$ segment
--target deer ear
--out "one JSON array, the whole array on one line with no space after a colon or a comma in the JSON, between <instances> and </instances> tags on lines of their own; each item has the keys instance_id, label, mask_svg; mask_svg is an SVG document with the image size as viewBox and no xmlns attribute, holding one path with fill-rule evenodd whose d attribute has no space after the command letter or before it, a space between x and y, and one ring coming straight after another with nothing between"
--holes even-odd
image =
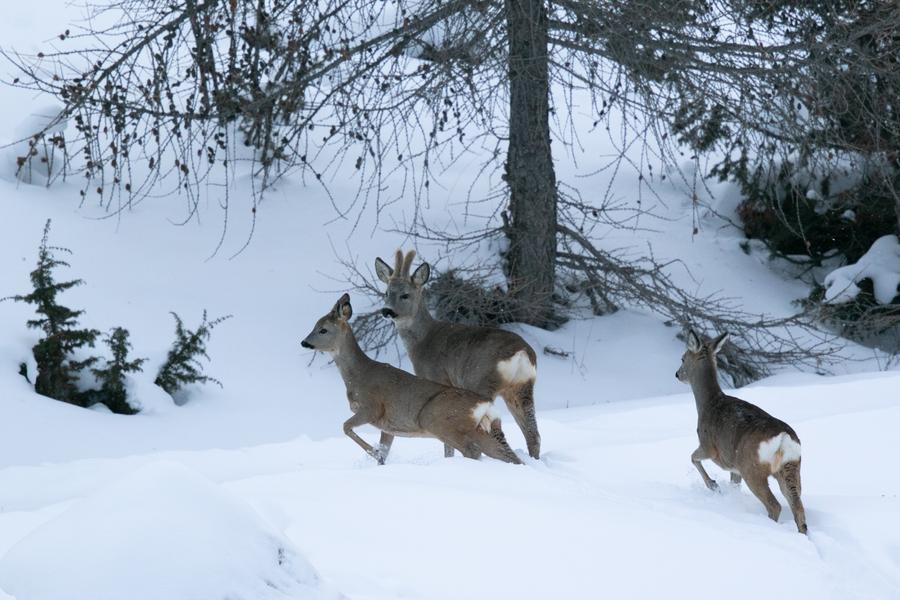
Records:
<instances>
[{"instance_id":1,"label":"deer ear","mask_svg":"<svg viewBox=\"0 0 900 600\"><path fill-rule=\"evenodd\" d=\"M430 267L427 262L423 262L414 272L411 277L412 281L416 286L420 287L424 285L428 280L430 276Z\"/></svg>"},{"instance_id":2,"label":"deer ear","mask_svg":"<svg viewBox=\"0 0 900 600\"><path fill-rule=\"evenodd\" d=\"M387 284L394 272L392 268L384 261L380 258L376 258L375 263L375 271L378 278L383 282Z\"/></svg>"},{"instance_id":3,"label":"deer ear","mask_svg":"<svg viewBox=\"0 0 900 600\"><path fill-rule=\"evenodd\" d=\"M713 350L714 354L718 354L729 338L729 333L725 332L710 342Z\"/></svg>"},{"instance_id":4,"label":"deer ear","mask_svg":"<svg viewBox=\"0 0 900 600\"><path fill-rule=\"evenodd\" d=\"M349 320L352 315L352 307L350 303L350 299L349 294L344 293L332 309L332 316L337 319L346 321Z\"/></svg>"},{"instance_id":5,"label":"deer ear","mask_svg":"<svg viewBox=\"0 0 900 600\"><path fill-rule=\"evenodd\" d=\"M693 329L689 329L687 336L687 347L689 351L695 353L699 352L702 346L699 336L695 333Z\"/></svg>"}]
</instances>

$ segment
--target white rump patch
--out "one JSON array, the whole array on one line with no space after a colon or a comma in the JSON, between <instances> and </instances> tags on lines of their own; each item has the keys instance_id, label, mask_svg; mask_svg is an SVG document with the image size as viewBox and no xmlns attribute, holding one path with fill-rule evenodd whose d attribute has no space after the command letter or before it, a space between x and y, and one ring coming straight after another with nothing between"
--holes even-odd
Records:
<instances>
[{"instance_id":1,"label":"white rump patch","mask_svg":"<svg viewBox=\"0 0 900 600\"><path fill-rule=\"evenodd\" d=\"M494 420L499 419L499 413L495 408L492 402L485 401L477 404L473 409L472 414L476 425L488 433L491 429L491 425Z\"/></svg>"},{"instance_id":2,"label":"white rump patch","mask_svg":"<svg viewBox=\"0 0 900 600\"><path fill-rule=\"evenodd\" d=\"M508 359L498 362L497 366L497 370L504 382L508 384L517 384L526 383L532 381L536 378L536 369L525 350L520 350Z\"/></svg>"},{"instance_id":3,"label":"white rump patch","mask_svg":"<svg viewBox=\"0 0 900 600\"><path fill-rule=\"evenodd\" d=\"M784 463L792 462L800 460L801 456L801 445L790 437L787 433L783 432L770 439L760 443L758 452L760 463L770 464L770 473L776 473Z\"/></svg>"}]
</instances>

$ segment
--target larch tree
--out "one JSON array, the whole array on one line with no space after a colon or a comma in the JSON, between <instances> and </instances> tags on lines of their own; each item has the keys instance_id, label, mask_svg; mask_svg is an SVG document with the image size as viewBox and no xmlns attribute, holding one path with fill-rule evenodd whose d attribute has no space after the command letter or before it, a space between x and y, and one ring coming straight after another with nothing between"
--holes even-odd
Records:
<instances>
[{"instance_id":1,"label":"larch tree","mask_svg":"<svg viewBox=\"0 0 900 600\"><path fill-rule=\"evenodd\" d=\"M244 147L251 149L257 192L244 218L255 219L258 199L273 182L288 175L324 183L348 162L359 171L360 192L350 206L335 204L342 215L373 201L380 207L402 194L426 198L434 175L470 148L489 149L484 172L500 172L505 188L485 234L507 237L504 265L513 320L552 327L562 270L589 298L596 313L619 304L644 306L679 324L730 328L748 366L742 376L757 377L768 363L819 359L800 352L781 321L760 327L760 317L724 310L717 298L697 298L670 286L662 266L649 257L639 264L595 247L590 233L614 219L596 198L586 201L563 193L554 165L553 140L566 138L553 124L573 92L586 93L597 124L617 113L635 141L648 144L659 161L677 159L677 148L758 153L784 136L783 124L797 122L796 96L818 89L810 67L823 51L851 39L832 36L818 24L830 8L852 10L839 0L797 4L778 0L503 0L427 0L379 2L368 0L110 0L85 32L62 32L54 47L36 57L6 54L20 72L15 84L57 96L66 106L58 119L74 123L75 139L66 139L65 150L84 178L83 195L94 194L116 211L146 197L156 183L174 181L192 201L188 219L199 209L199 183L218 177L227 184ZM643 162L631 165L640 187L649 181ZM384 185L388 178L401 182L399 189ZM56 129L53 122L35 140ZM234 210L226 193L224 209Z\"/></svg>"},{"instance_id":2,"label":"larch tree","mask_svg":"<svg viewBox=\"0 0 900 600\"><path fill-rule=\"evenodd\" d=\"M506 143L505 161L498 152L491 159L509 188L501 231L509 238L506 266L510 296L520 299L517 319L540 325L552 323L557 241L558 190L551 148L551 11L570 13L566 8L539 0L496 2L465 0L375 3L363 0L288 1L284 0L193 0L185 2L122 0L110 3L91 18L111 25L81 33L62 32L55 48L36 57L6 55L22 71L14 83L53 94L66 105L59 119L74 122L77 139L65 142L69 154L81 157L85 196L96 194L113 209L129 207L169 174L178 178L181 191L195 200L198 183L233 167L232 143L252 147L262 194L275 179L301 170L321 181L334 163L349 155L359 171L363 191L382 190L385 175L404 168L411 183L402 193L425 195L435 170L450 161L444 149L464 150L488 137L493 145ZM509 125L497 132L497 120Z\"/></svg>"}]
</instances>

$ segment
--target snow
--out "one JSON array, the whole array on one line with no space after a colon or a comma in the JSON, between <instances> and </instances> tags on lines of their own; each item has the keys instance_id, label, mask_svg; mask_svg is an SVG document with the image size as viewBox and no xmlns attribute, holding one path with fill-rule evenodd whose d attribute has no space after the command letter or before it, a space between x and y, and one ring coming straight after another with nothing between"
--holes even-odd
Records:
<instances>
[{"instance_id":1,"label":"snow","mask_svg":"<svg viewBox=\"0 0 900 600\"><path fill-rule=\"evenodd\" d=\"M0 586L19 600L31 598L8 586L10 564L28 565L22 546L40 551L44 562L66 552L60 536L72 528L95 552L130 539L129 556L139 557L162 543L171 553L155 560L173 573L166 581L175 582L183 557L205 564L189 547L216 535L216 526L226 524L222 548L248 555L257 570L267 565L274 544L257 521L262 519L307 557L324 580L352 598L523 598L578 597L598 588L611 597L757 598L774 588L793 598L892 598L900 591L900 519L900 474L867 457L894 456L900 449L894 430L900 414L895 395L900 373L832 378L810 377L787 384L753 386L739 394L793 424L804 442L803 493L810 526L810 537L798 535L787 511L776 525L749 491L724 485L721 495L707 491L690 463L696 417L691 393L540 413L545 456L519 467L488 460L444 459L440 445L432 440L398 439L386 466L378 467L345 438L305 439L241 449L151 453L137 456L14 467L0 470L0 540L11 548L0 565ZM128 576L148 586L147 571L132 566ZM733 578L748 568L766 576ZM157 519L153 528L139 523L139 515ZM252 507L260 519L250 519L241 503ZM171 532L178 531L177 545L164 544ZM710 474L723 482L727 475L713 467ZM225 550L215 555L217 561L231 560ZM374 441L374 430L362 434Z\"/></svg>"},{"instance_id":2,"label":"snow","mask_svg":"<svg viewBox=\"0 0 900 600\"><path fill-rule=\"evenodd\" d=\"M17 598L40 600L99 600L181 598L314 599L338 598L336 594L323 592L313 568L286 542L267 530L257 513L219 487L176 462L153 462L73 503L12 546L0 561L0 585Z\"/></svg>"},{"instance_id":3,"label":"snow","mask_svg":"<svg viewBox=\"0 0 900 600\"><path fill-rule=\"evenodd\" d=\"M824 283L826 287L825 301L834 305L855 299L861 290L856 284L865 279L872 280L875 300L880 304L889 304L900 292L900 241L896 235L885 235L875 241L867 252L855 263L835 269L825 277Z\"/></svg>"},{"instance_id":4,"label":"snow","mask_svg":"<svg viewBox=\"0 0 900 600\"><path fill-rule=\"evenodd\" d=\"M676 330L652 315L626 309L600 318L574 319L552 333L525 326L514 327L538 352L536 400L544 457L527 459L521 434L502 403L496 403L508 440L527 464L522 466L444 457L441 443L423 439L397 439L386 466L378 466L340 431L349 411L341 377L326 359L298 347L301 337L342 292L344 271L335 253L371 268L375 259L414 242L390 229L414 212L406 200L337 220L328 195L293 179L282 182L259 204L254 241L238 255L249 233L252 180L240 175L233 182L229 223L221 251L212 255L223 233L216 186L205 189L199 218L178 227L186 212L184 198L161 195L116 215L89 198L79 206L77 182L57 182L49 188L0 178L0 297L26 291L44 221L53 218L50 244L72 248L71 266L58 275L87 281L61 296L66 305L87 310L81 324L105 331L118 324L129 328L135 355L150 359L128 386L142 412L134 417L81 409L38 396L17 371L37 337L23 325L33 312L23 304L0 302L0 599L163 598L172 599L353 597L361 600L491 598L727 598L874 599L900 598L900 474L890 459L900 454L899 372L877 372L877 361L858 348L831 378L788 370L732 393L768 410L794 427L803 443L803 495L811 535L799 535L786 509L776 525L746 487L707 491L689 460L696 445L696 409L690 390L674 378L684 346ZM610 184L600 168L610 144L597 132L582 137L577 161L559 153L559 176L590 200L602 189L628 206L644 192L644 206L653 210L632 227L601 232L604 249L653 250L659 260L679 259L672 280L701 295L721 291L752 312L785 316L809 287L777 270L764 252L743 252L743 236L721 218L734 216L735 189L721 183L696 203L675 175L657 184L655 201L627 172ZM172 309L193 327L205 308L211 317L234 314L211 334L208 373L225 384L194 387L180 406L152 383L173 337ZM468 232L485 223L464 203L467 192L486 197L491 181L469 186L484 157L463 155L444 173L422 215ZM13 4L0 29L21 48L59 32L73 13L69 4L47 0L44 19L29 4ZM14 142L16 128L44 99L0 87L0 136ZM328 185L342 207L356 191L351 178L335 176ZM453 264L496 256L497 247L482 245ZM443 247L419 241L420 256L431 260ZM379 358L409 369L409 361L392 350ZM360 435L375 443L378 431L361 427ZM711 475L724 483L728 475L708 464ZM354 295L357 314L372 307ZM568 357L545 354L544 346L564 350Z\"/></svg>"}]
</instances>

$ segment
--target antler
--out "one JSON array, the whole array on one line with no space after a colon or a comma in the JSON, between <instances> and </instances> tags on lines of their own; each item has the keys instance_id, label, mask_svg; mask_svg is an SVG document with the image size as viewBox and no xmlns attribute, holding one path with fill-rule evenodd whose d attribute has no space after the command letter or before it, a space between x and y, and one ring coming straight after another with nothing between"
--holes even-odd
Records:
<instances>
[{"instance_id":1,"label":"antler","mask_svg":"<svg viewBox=\"0 0 900 600\"><path fill-rule=\"evenodd\" d=\"M402 269L400 275L407 278L410 276L410 269L413 261L416 255L416 250L412 250L407 253L405 258L402 264Z\"/></svg>"}]
</instances>

